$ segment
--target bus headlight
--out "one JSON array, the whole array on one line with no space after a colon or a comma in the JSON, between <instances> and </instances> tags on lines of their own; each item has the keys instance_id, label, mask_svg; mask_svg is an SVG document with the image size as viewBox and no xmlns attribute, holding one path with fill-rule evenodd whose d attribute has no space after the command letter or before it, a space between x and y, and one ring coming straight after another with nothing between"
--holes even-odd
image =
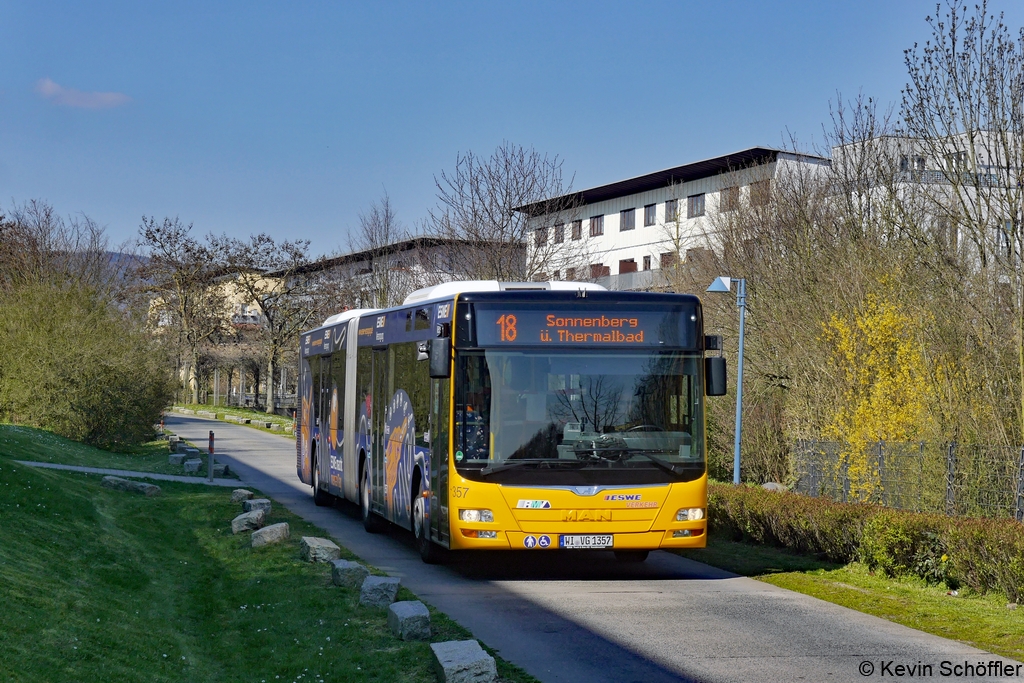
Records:
<instances>
[{"instance_id":1,"label":"bus headlight","mask_svg":"<svg viewBox=\"0 0 1024 683\"><path fill-rule=\"evenodd\" d=\"M688 509L679 509L676 516L676 521L682 522L683 521L697 521L704 518L704 508L690 508Z\"/></svg>"},{"instance_id":2,"label":"bus headlight","mask_svg":"<svg viewBox=\"0 0 1024 683\"><path fill-rule=\"evenodd\" d=\"M492 511L488 509L459 509L459 520L465 522L493 522L494 520Z\"/></svg>"}]
</instances>

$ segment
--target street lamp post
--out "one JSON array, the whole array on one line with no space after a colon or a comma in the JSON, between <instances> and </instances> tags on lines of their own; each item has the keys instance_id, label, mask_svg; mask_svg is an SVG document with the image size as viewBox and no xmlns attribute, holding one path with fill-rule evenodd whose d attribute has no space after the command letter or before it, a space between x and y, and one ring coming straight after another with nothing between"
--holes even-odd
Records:
<instances>
[{"instance_id":1,"label":"street lamp post","mask_svg":"<svg viewBox=\"0 0 1024 683\"><path fill-rule=\"evenodd\" d=\"M737 305L739 309L739 331L737 377L736 408L734 452L734 465L733 484L740 484L742 405L743 371L746 294L746 281L742 278L733 278L726 276L720 276L707 288L707 292L731 292L732 281L737 283Z\"/></svg>"}]
</instances>

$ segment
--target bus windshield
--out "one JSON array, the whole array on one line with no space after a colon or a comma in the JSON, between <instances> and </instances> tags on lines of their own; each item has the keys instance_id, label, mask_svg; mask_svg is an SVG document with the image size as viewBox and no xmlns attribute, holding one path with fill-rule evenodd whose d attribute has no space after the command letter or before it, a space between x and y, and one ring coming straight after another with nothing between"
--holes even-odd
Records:
<instances>
[{"instance_id":1,"label":"bus windshield","mask_svg":"<svg viewBox=\"0 0 1024 683\"><path fill-rule=\"evenodd\" d=\"M457 354L454 456L459 473L470 479L507 483L576 485L658 483L693 480L704 474L702 364L700 354L655 350L586 352L489 349Z\"/></svg>"}]
</instances>

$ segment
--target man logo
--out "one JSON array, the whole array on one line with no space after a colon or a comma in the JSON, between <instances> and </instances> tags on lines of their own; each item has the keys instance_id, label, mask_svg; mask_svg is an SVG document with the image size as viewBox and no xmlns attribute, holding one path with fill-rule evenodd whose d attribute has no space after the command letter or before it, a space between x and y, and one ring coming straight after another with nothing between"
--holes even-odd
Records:
<instances>
[{"instance_id":1,"label":"man logo","mask_svg":"<svg viewBox=\"0 0 1024 683\"><path fill-rule=\"evenodd\" d=\"M597 522L612 521L612 515L610 510L565 510L562 514L562 522Z\"/></svg>"}]
</instances>

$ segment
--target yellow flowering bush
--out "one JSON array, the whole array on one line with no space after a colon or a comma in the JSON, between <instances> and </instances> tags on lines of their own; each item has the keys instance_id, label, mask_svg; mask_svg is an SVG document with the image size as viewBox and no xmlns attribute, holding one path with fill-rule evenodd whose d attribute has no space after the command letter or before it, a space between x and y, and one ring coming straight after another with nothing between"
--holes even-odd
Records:
<instances>
[{"instance_id":1,"label":"yellow flowering bush","mask_svg":"<svg viewBox=\"0 0 1024 683\"><path fill-rule=\"evenodd\" d=\"M918 323L896 303L870 294L849 321L835 314L824 324L823 337L833 352L833 360L838 366L842 383L842 399L825 430L825 435L847 444L840 456L840 466L847 466L852 500L871 501L880 488L877 460L869 450L869 444L879 441L913 441L930 432L933 426L929 405L932 401L933 390L922 345L918 339Z\"/></svg>"}]
</instances>

